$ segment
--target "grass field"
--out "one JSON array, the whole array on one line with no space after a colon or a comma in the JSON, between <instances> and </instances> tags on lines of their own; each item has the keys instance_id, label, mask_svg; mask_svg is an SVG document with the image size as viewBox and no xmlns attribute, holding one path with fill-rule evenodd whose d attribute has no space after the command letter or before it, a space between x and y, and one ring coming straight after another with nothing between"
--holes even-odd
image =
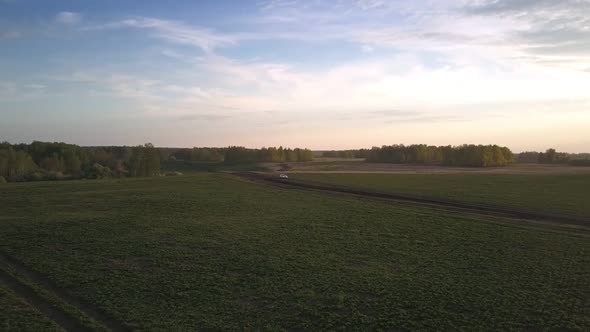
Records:
<instances>
[{"instance_id":1,"label":"grass field","mask_svg":"<svg viewBox=\"0 0 590 332\"><path fill-rule=\"evenodd\" d=\"M516 208L560 214L567 214L577 216L590 217L590 175L532 175L500 174L360 174L306 173L289 175L294 179L326 183L341 186L370 189L387 192L411 194L438 198L451 199L456 201Z\"/></svg>"},{"instance_id":2,"label":"grass field","mask_svg":"<svg viewBox=\"0 0 590 332\"><path fill-rule=\"evenodd\" d=\"M342 329L457 330L551 328L590 329L590 240L584 233L532 224L521 225L421 208L387 205L382 203L310 192L293 191L252 183L226 175L203 173L189 176L120 180L19 183L0 186L0 250L47 277L65 291L77 296L130 327L149 330L242 329ZM2 309L2 318L11 314Z\"/></svg>"},{"instance_id":3,"label":"grass field","mask_svg":"<svg viewBox=\"0 0 590 332\"><path fill-rule=\"evenodd\" d=\"M182 172L180 173L188 174L204 172L231 171L267 171L268 169L263 165L255 163L249 164L226 165L222 162L196 162L177 160L167 160L162 162L161 167L164 172L173 171Z\"/></svg>"},{"instance_id":4,"label":"grass field","mask_svg":"<svg viewBox=\"0 0 590 332\"><path fill-rule=\"evenodd\" d=\"M60 327L42 315L12 292L4 287L0 284L0 330L5 331L63 331Z\"/></svg>"},{"instance_id":5,"label":"grass field","mask_svg":"<svg viewBox=\"0 0 590 332\"><path fill-rule=\"evenodd\" d=\"M378 163L366 162L362 159L317 158L312 161L306 162L288 163L292 167L291 171L303 173L308 172L315 173L319 172L334 173L374 173L397 174L520 174L524 175L539 174L547 175L574 174L581 174L590 175L590 167L579 167L560 164L534 164L516 163L502 167L459 167L423 164L412 164ZM276 171L281 167L278 163L263 163L262 165L269 169Z\"/></svg>"}]
</instances>

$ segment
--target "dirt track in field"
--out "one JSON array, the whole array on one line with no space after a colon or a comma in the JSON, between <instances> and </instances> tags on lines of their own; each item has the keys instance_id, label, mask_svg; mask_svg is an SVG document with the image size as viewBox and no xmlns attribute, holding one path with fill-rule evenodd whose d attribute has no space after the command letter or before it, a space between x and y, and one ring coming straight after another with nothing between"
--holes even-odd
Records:
<instances>
[{"instance_id":1,"label":"dirt track in field","mask_svg":"<svg viewBox=\"0 0 590 332\"><path fill-rule=\"evenodd\" d=\"M348 160L344 159L323 159L321 158L310 162L301 162L289 163L291 172L304 173L362 173L385 174L531 174L548 175L571 174L590 174L590 167L579 167L566 165L550 164L514 164L504 167L455 167L435 165L412 164L370 163L357 159ZM263 163L261 165L275 171L281 171L281 167L279 163Z\"/></svg>"},{"instance_id":2,"label":"dirt track in field","mask_svg":"<svg viewBox=\"0 0 590 332\"><path fill-rule=\"evenodd\" d=\"M18 280L2 270L0 270L0 284L5 286L14 292L14 293L49 319L53 321L67 331L92 331L89 328L81 324L76 318L56 307L45 299L37 294L32 288Z\"/></svg>"},{"instance_id":3,"label":"dirt track in field","mask_svg":"<svg viewBox=\"0 0 590 332\"><path fill-rule=\"evenodd\" d=\"M62 289L57 286L47 278L30 269L18 260L0 251L0 264L11 268L18 275L25 278L43 290L50 293L63 302L72 306L108 329L112 331L130 331L131 329L127 327L122 323L114 319L93 306L70 294L66 290ZM48 318L54 321L67 331L91 331L91 329L83 325L78 318L51 303L37 292L36 290L12 275L0 269L0 283L5 285L25 301L42 313Z\"/></svg>"},{"instance_id":4,"label":"dirt track in field","mask_svg":"<svg viewBox=\"0 0 590 332\"><path fill-rule=\"evenodd\" d=\"M330 185L322 183L289 179L282 179L275 175L251 172L237 172L232 174L254 181L292 189L311 190L334 193L348 194L368 198L376 199L400 203L416 204L427 206L442 208L455 211L496 217L536 221L542 221L581 226L590 226L590 220L581 217L565 215L551 214L492 206L481 205L449 200L405 194L390 193Z\"/></svg>"}]
</instances>

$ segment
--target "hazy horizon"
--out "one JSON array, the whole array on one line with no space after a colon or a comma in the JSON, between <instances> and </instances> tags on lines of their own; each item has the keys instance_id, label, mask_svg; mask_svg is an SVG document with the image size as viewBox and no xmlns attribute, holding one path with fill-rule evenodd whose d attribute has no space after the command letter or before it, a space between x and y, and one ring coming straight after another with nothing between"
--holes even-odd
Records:
<instances>
[{"instance_id":1,"label":"hazy horizon","mask_svg":"<svg viewBox=\"0 0 590 332\"><path fill-rule=\"evenodd\" d=\"M0 142L62 141L86 146L107 145L135 145L147 142L164 147L222 146L239 145L251 147L274 146L306 147L315 150L351 149L394 144L428 144L432 145L495 144L507 146L515 152L551 149L573 153L590 152L590 1L565 0L425 1L342 0L333 2L288 0L195 2L191 1L103 1L99 2L63 1L0 0Z\"/></svg>"}]
</instances>

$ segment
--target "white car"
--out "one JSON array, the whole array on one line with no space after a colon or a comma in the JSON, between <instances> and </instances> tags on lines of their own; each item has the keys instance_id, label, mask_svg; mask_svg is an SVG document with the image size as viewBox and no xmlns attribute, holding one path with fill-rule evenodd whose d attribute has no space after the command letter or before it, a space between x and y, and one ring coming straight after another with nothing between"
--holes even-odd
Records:
<instances>
[{"instance_id":1,"label":"white car","mask_svg":"<svg viewBox=\"0 0 590 332\"><path fill-rule=\"evenodd\" d=\"M283 179L288 179L288 175L286 174L280 174L279 177Z\"/></svg>"}]
</instances>

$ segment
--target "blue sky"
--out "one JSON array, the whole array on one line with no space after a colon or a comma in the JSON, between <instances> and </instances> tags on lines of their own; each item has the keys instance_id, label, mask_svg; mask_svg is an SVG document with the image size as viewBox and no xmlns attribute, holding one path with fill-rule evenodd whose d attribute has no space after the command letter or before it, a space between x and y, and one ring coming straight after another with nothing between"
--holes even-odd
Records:
<instances>
[{"instance_id":1,"label":"blue sky","mask_svg":"<svg viewBox=\"0 0 590 332\"><path fill-rule=\"evenodd\" d=\"M303 146L318 149L370 147L374 145L424 143L432 144L493 143L507 145L517 151L554 147L569 152L590 151L590 1L578 0L411 1L360 0L310 1L286 0L221 1L56 1L0 0L0 140L27 142L34 140L65 141L84 145L137 144L150 141L159 146L212 146L241 145L256 147L272 145Z\"/></svg>"}]
</instances>

